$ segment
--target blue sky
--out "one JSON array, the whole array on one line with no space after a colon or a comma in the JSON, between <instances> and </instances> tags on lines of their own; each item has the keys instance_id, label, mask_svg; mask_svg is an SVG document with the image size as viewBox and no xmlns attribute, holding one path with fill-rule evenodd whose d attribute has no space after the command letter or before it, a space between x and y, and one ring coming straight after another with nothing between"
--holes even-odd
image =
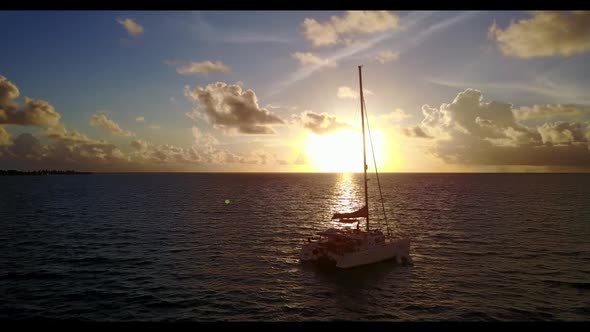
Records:
<instances>
[{"instance_id":1,"label":"blue sky","mask_svg":"<svg viewBox=\"0 0 590 332\"><path fill-rule=\"evenodd\" d=\"M46 131L59 129L63 136L76 131L90 139L116 146L100 153L98 163L91 162L93 157L70 155L71 166L93 170L266 171L321 171L324 166L316 163L306 147L310 135L325 136L348 127L359 127L358 79L356 66L362 63L368 113L376 118L372 125L386 136L382 154L399 156L384 168L392 171L455 171L587 169L589 156L576 154L572 162L549 161L539 156L526 160L510 160L511 152L504 154L487 150L489 144L503 151L525 148L524 143L543 147L548 155L588 144L588 112L590 80L590 27L588 13L470 12L438 11L349 13L342 11L247 11L199 12L183 11L0 12L0 26L7 32L0 62L0 75L21 93L11 104L22 105L24 96L48 102L60 116L59 123L32 124L9 120L0 123L4 137L0 165L20 167L61 166L51 144L66 144L62 137L50 139ZM250 115L259 118L267 111L275 115L259 123L239 124L240 119L222 120L222 114L233 110L205 106L205 99L189 92L216 82L241 85L242 91L253 90L257 104ZM480 91L484 103L495 101L509 104L515 121L497 122L494 114L476 121L479 109L462 110L459 105L444 113L442 103L450 104L469 88ZM30 132L41 144L40 156L17 154L14 146L17 136ZM229 70L212 69L206 73L179 74L179 67L208 62L219 62ZM436 121L427 123L424 105L437 109ZM456 150L477 138L483 150ZM119 22L127 19L142 31L134 33ZM539 116L523 116L528 108L538 110L546 105L547 111L535 111ZM348 97L338 96L336 91L345 87L354 93ZM91 141L68 145L70 150L82 149ZM330 45L317 45L313 42L327 39L337 36ZM494 154L494 161L473 156ZM382 63L375 59L380 54L390 56ZM90 119L103 113L102 124ZM221 99L221 90L206 90ZM526 139L512 135L514 131L528 135ZM546 38L542 47L535 43L538 38ZM573 105L573 111L564 111L563 105ZM564 24L568 33L558 35ZM485 134L479 130L490 130L495 134Z\"/></svg>"}]
</instances>

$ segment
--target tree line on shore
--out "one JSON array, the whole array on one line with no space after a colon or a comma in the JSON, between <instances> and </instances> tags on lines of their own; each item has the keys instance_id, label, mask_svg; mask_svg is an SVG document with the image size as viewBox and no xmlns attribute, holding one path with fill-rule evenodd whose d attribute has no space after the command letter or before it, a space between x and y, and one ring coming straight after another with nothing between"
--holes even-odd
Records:
<instances>
[{"instance_id":1,"label":"tree line on shore","mask_svg":"<svg viewBox=\"0 0 590 332\"><path fill-rule=\"evenodd\" d=\"M65 175L92 174L89 172L80 172L73 170L61 170L46 169L42 170L25 171L15 170L0 170L0 176L17 175Z\"/></svg>"}]
</instances>

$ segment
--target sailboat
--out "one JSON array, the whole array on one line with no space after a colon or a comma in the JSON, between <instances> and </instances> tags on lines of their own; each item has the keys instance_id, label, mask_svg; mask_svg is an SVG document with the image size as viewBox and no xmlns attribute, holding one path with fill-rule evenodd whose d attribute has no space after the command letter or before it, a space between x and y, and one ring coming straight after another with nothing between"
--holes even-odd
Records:
<instances>
[{"instance_id":1,"label":"sailboat","mask_svg":"<svg viewBox=\"0 0 590 332\"><path fill-rule=\"evenodd\" d=\"M396 237L391 234L388 227L387 237L380 229L370 229L370 222L367 171L365 135L365 107L362 84L362 66L358 66L361 104L361 119L363 139L364 198L364 206L356 211L344 213L335 213L331 219L341 223L357 223L356 229L344 228L330 228L319 233L319 239L308 238L304 243L299 254L299 258L303 262L345 269L392 260L404 265L413 265L412 259L409 254L410 248L410 242L408 237ZM360 223L364 218L366 226L365 230L360 230ZM375 171L378 179L376 166ZM379 186L381 192L379 181L377 181Z\"/></svg>"}]
</instances>

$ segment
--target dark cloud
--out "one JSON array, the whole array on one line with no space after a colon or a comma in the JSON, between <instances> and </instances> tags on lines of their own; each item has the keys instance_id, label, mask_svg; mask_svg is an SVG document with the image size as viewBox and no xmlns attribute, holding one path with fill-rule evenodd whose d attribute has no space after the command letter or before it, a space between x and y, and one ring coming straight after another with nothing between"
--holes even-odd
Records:
<instances>
[{"instance_id":1,"label":"dark cloud","mask_svg":"<svg viewBox=\"0 0 590 332\"><path fill-rule=\"evenodd\" d=\"M9 151L15 155L19 157L34 159L40 159L43 155L44 150L39 140L32 135L28 133L21 134L15 139L13 144L9 147Z\"/></svg>"},{"instance_id":2,"label":"dark cloud","mask_svg":"<svg viewBox=\"0 0 590 332\"><path fill-rule=\"evenodd\" d=\"M63 128L57 127L46 130L43 134L50 139L49 144L43 145L36 137L29 133L24 133L18 136L11 145L0 147L2 151L0 161L26 168L61 168L87 170L112 170L116 169L123 170L125 166L129 166L124 155L115 145L102 141L90 139L84 135L77 132L68 132Z\"/></svg>"},{"instance_id":3,"label":"dark cloud","mask_svg":"<svg viewBox=\"0 0 590 332\"><path fill-rule=\"evenodd\" d=\"M555 166L590 167L590 154L588 143L590 136L589 126L585 123L569 122L546 123L533 129L517 122L510 104L499 102L483 102L481 92L469 88L458 95L451 104L442 104L438 109L424 105L422 109L424 118L420 126L405 128L404 133L409 136L428 135L434 139L432 153L446 162L456 164L502 165Z\"/></svg>"},{"instance_id":4,"label":"dark cloud","mask_svg":"<svg viewBox=\"0 0 590 332\"><path fill-rule=\"evenodd\" d=\"M427 138L433 138L424 132L420 126L413 126L406 128L402 128L403 134L410 137Z\"/></svg>"},{"instance_id":5,"label":"dark cloud","mask_svg":"<svg viewBox=\"0 0 590 332\"><path fill-rule=\"evenodd\" d=\"M305 128L310 130L314 133L318 135L322 135L327 134L343 129L348 128L353 129L353 127L346 123L337 120L336 116L325 113L317 113L310 111L305 111L299 115L293 115L294 121L299 123Z\"/></svg>"},{"instance_id":6,"label":"dark cloud","mask_svg":"<svg viewBox=\"0 0 590 332\"><path fill-rule=\"evenodd\" d=\"M256 95L251 89L243 91L240 85L228 85L219 81L218 83L208 85L204 88L198 86L193 90L185 89L185 95L197 102L204 108L204 112L207 120L217 128L225 130L226 132L235 131L242 134L257 134L266 135L276 133L269 125L285 124L283 120L266 109L259 107ZM201 117L200 111L194 111L198 114L191 114L192 119Z\"/></svg>"},{"instance_id":7,"label":"dark cloud","mask_svg":"<svg viewBox=\"0 0 590 332\"><path fill-rule=\"evenodd\" d=\"M490 142L483 140L474 140L466 139L460 144L454 141L439 141L436 147L433 151L434 154L448 163L456 164L479 165L511 165L534 166L567 166L590 167L590 152L587 145L566 145L562 146L542 145L514 146L495 146Z\"/></svg>"}]
</instances>

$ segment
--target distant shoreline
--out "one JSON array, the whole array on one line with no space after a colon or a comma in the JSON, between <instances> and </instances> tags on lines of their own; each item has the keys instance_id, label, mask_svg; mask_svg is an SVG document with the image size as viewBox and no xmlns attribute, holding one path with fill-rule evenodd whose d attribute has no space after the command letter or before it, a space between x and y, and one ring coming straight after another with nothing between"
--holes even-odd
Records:
<instances>
[{"instance_id":1,"label":"distant shoreline","mask_svg":"<svg viewBox=\"0 0 590 332\"><path fill-rule=\"evenodd\" d=\"M30 171L8 170L0 170L0 176L35 176L58 175L84 175L93 174L90 172L80 172L72 170L44 170Z\"/></svg>"}]
</instances>

